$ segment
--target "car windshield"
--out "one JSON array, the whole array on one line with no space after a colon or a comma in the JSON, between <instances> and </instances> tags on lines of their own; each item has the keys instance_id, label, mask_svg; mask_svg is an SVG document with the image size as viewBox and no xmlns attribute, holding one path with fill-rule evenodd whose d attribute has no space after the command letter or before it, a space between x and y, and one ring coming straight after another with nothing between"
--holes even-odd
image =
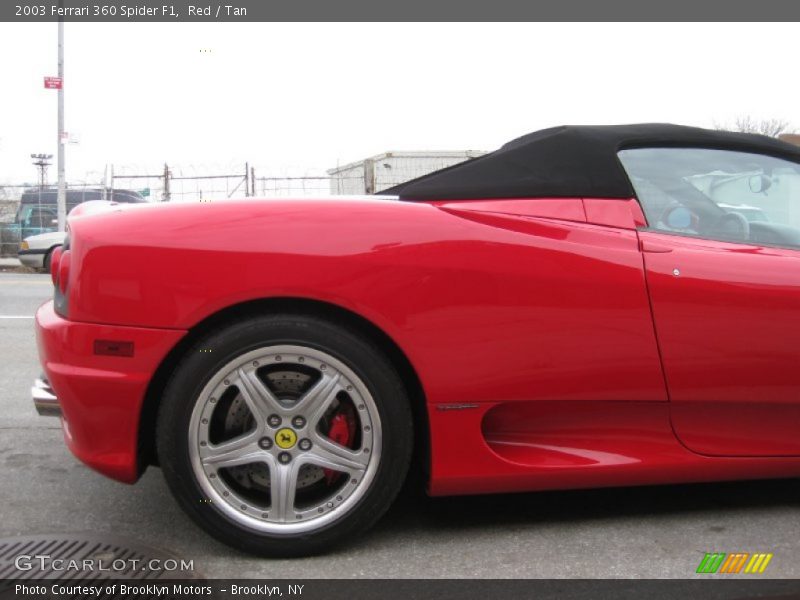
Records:
<instances>
[{"instance_id":1,"label":"car windshield","mask_svg":"<svg viewBox=\"0 0 800 600\"><path fill-rule=\"evenodd\" d=\"M800 164L766 155L723 150L690 148L641 148L619 151L618 156L631 181L651 228L701 235L720 230L742 234L735 239L759 239L763 241L780 243L787 239L800 242ZM752 227L731 227L730 220L746 220ZM761 237L748 236L751 229ZM719 223L729 221L723 229Z\"/></svg>"}]
</instances>

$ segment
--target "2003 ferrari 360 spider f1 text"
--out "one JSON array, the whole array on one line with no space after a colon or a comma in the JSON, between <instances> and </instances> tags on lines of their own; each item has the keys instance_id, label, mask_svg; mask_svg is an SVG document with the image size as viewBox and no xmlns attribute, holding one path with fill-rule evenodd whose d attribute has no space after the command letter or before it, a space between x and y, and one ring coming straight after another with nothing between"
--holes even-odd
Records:
<instances>
[{"instance_id":1,"label":"2003 ferrari 360 spider f1 text","mask_svg":"<svg viewBox=\"0 0 800 600\"><path fill-rule=\"evenodd\" d=\"M665 125L553 128L520 138L490 154L398 186L382 197L303 200L257 200L130 206L90 203L72 213L68 241L50 260L56 293L37 313L36 328L43 375L32 390L39 412L61 415L66 443L79 459L110 478L133 483L148 464L159 464L179 504L201 527L230 545L265 555L296 555L319 551L365 530L386 511L406 477L414 451L433 495L800 476L800 149L770 138Z\"/></svg>"}]
</instances>

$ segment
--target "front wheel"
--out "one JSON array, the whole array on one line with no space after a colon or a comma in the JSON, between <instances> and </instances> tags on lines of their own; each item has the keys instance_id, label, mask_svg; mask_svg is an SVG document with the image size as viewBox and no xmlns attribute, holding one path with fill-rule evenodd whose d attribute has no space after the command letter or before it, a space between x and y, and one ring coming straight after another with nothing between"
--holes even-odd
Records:
<instances>
[{"instance_id":1,"label":"front wheel","mask_svg":"<svg viewBox=\"0 0 800 600\"><path fill-rule=\"evenodd\" d=\"M301 316L281 315L242 320L198 342L178 367L166 388L157 424L158 455L168 484L183 509L213 536L238 549L270 556L298 556L317 552L361 534L387 510L403 483L412 450L412 422L408 399L398 375L383 354L367 340L325 320Z\"/></svg>"}]
</instances>

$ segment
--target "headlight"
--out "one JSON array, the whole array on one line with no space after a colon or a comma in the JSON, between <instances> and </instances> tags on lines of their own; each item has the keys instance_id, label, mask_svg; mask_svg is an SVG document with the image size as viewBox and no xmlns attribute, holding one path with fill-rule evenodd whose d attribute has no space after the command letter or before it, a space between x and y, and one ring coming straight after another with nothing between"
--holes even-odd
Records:
<instances>
[{"instance_id":1,"label":"headlight","mask_svg":"<svg viewBox=\"0 0 800 600\"><path fill-rule=\"evenodd\" d=\"M22 241L20 245L20 249L23 250L27 250L29 249L29 245L27 241Z\"/></svg>"}]
</instances>

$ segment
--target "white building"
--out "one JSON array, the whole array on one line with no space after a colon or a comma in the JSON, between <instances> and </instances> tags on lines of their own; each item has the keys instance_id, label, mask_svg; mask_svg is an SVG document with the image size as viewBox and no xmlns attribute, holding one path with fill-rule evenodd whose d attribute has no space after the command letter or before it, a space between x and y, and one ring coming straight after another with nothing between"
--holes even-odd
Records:
<instances>
[{"instance_id":1,"label":"white building","mask_svg":"<svg viewBox=\"0 0 800 600\"><path fill-rule=\"evenodd\" d=\"M326 171L330 176L330 193L335 194L372 194L427 174L486 154L484 151L469 151L388 152Z\"/></svg>"}]
</instances>

